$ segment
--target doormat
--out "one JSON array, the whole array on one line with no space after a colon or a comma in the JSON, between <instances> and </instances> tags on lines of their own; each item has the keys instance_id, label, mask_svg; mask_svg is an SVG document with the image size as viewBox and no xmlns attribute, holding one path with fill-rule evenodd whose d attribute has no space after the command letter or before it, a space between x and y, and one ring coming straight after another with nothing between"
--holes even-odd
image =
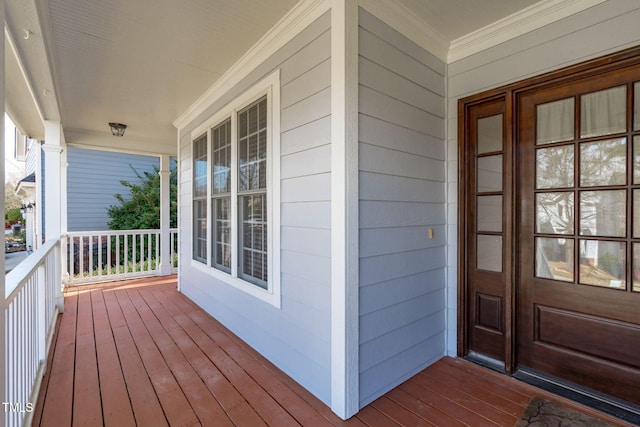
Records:
<instances>
[{"instance_id":1,"label":"doormat","mask_svg":"<svg viewBox=\"0 0 640 427\"><path fill-rule=\"evenodd\" d=\"M531 400L514 427L540 426L549 427L612 427L612 425L563 405L535 396Z\"/></svg>"}]
</instances>

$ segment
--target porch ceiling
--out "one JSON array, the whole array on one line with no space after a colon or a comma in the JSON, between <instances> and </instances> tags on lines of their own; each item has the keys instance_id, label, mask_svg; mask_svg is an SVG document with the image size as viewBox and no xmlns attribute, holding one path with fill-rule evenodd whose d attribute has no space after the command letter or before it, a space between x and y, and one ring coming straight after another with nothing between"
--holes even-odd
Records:
<instances>
[{"instance_id":1,"label":"porch ceiling","mask_svg":"<svg viewBox=\"0 0 640 427\"><path fill-rule=\"evenodd\" d=\"M8 90L7 101L16 121L32 136L42 138L42 127L37 125L38 117L62 121L67 142L88 145L105 145L113 148L134 149L142 147L140 151L175 152L175 130L172 123L265 33L296 4L298 0L236 0L232 1L202 0L179 2L172 0L140 1L116 0L8 0L6 24L9 35L15 42L15 60L8 54L6 68L10 87L17 90ZM400 0L407 9L450 41L533 4L537 0ZM124 138L111 138L107 122L124 122L128 127ZM22 84L13 84L20 78L25 79ZM21 68L27 71L18 77Z\"/></svg>"}]
</instances>

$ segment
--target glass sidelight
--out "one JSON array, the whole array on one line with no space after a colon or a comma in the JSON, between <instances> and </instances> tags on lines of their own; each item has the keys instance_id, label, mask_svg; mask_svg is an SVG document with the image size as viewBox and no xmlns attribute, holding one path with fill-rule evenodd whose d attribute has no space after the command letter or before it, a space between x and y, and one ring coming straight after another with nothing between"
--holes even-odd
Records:
<instances>
[{"instance_id":1,"label":"glass sidelight","mask_svg":"<svg viewBox=\"0 0 640 427\"><path fill-rule=\"evenodd\" d=\"M497 114L486 117L480 118L477 121L476 176L476 211L476 269L495 272L503 272L503 266L503 148L503 114Z\"/></svg>"}]
</instances>

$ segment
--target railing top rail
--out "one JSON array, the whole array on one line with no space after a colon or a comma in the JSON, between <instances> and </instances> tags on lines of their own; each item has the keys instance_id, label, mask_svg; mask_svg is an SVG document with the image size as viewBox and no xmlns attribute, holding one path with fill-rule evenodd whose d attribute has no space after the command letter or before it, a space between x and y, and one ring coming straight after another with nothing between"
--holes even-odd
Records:
<instances>
[{"instance_id":1,"label":"railing top rail","mask_svg":"<svg viewBox=\"0 0 640 427\"><path fill-rule=\"evenodd\" d=\"M119 235L136 234L156 234L162 231L159 229L133 229L131 230L109 230L87 231L80 231L68 232L64 235L68 237L91 236ZM172 228L169 232L176 232L178 228Z\"/></svg>"},{"instance_id":2,"label":"railing top rail","mask_svg":"<svg viewBox=\"0 0 640 427\"><path fill-rule=\"evenodd\" d=\"M47 241L43 246L38 249L19 264L10 272L5 276L5 298L7 302L12 300L22 284L29 278L52 250L58 245L60 241L59 239Z\"/></svg>"}]
</instances>

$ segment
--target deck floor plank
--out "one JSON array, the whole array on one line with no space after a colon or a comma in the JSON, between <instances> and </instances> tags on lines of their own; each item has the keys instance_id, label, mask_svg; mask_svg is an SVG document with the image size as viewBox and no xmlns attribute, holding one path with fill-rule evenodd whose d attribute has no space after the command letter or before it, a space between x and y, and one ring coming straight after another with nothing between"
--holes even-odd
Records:
<instances>
[{"instance_id":1,"label":"deck floor plank","mask_svg":"<svg viewBox=\"0 0 640 427\"><path fill-rule=\"evenodd\" d=\"M176 291L176 277L163 278L150 278L73 288L65 291L65 311L59 318L52 344L52 351L33 419L36 426L194 426L198 425L275 426L317 426L396 427L400 425L462 427L512 425L533 395L555 400L618 426L629 425L604 414L463 360L445 357L367 406L349 420L341 420L327 406L183 295Z\"/></svg>"},{"instance_id":2,"label":"deck floor plank","mask_svg":"<svg viewBox=\"0 0 640 427\"><path fill-rule=\"evenodd\" d=\"M46 375L50 378L46 381L48 390L55 388L54 393L44 393L44 400L39 401L37 405L42 406L40 424L47 427L71 426L73 413L74 372L76 348L77 300L77 291L69 291L65 297L65 313L59 317L60 324L56 337L55 351L51 365Z\"/></svg>"},{"instance_id":3,"label":"deck floor plank","mask_svg":"<svg viewBox=\"0 0 640 427\"><path fill-rule=\"evenodd\" d=\"M91 291L80 291L78 297L75 364L74 387L73 426L102 425L102 406L99 383L97 359L95 344L95 335L93 325L93 309L91 303Z\"/></svg>"},{"instance_id":4,"label":"deck floor plank","mask_svg":"<svg viewBox=\"0 0 640 427\"><path fill-rule=\"evenodd\" d=\"M145 370L143 362L132 337L118 301L114 292L102 292L107 309L117 350L119 355L122 371L126 382L132 409L137 425L145 425L162 427L168 425L164 412L148 375Z\"/></svg>"},{"instance_id":5,"label":"deck floor plank","mask_svg":"<svg viewBox=\"0 0 640 427\"><path fill-rule=\"evenodd\" d=\"M201 423L205 425L227 426L231 427L233 424L218 402L205 385L188 360L162 325L151 309L137 291L129 290L128 294L132 302L136 307L151 336L169 368L173 374Z\"/></svg>"},{"instance_id":6,"label":"deck floor plank","mask_svg":"<svg viewBox=\"0 0 640 427\"><path fill-rule=\"evenodd\" d=\"M154 342L136 308L130 300L126 290L117 290L116 295L121 307L139 353L143 361L146 371L149 376L167 419L170 425L186 426L197 425L198 419L190 404Z\"/></svg>"},{"instance_id":7,"label":"deck floor plank","mask_svg":"<svg viewBox=\"0 0 640 427\"><path fill-rule=\"evenodd\" d=\"M400 388L395 388L386 394L385 396L418 415L436 426L463 427L467 425L458 420L435 407L419 400L419 398L408 393Z\"/></svg>"},{"instance_id":8,"label":"deck floor plank","mask_svg":"<svg viewBox=\"0 0 640 427\"><path fill-rule=\"evenodd\" d=\"M135 420L125 381L112 330L102 292L96 291L91 293L91 301L93 313L94 327L100 389L100 393L102 400L102 408L105 425L122 426L122 427L135 426Z\"/></svg>"},{"instance_id":9,"label":"deck floor plank","mask_svg":"<svg viewBox=\"0 0 640 427\"><path fill-rule=\"evenodd\" d=\"M204 329L218 328L215 323L210 323L209 319L200 317L192 318L191 315L194 311L192 306L183 304L181 299L164 299L165 306L193 340L216 364L218 368L240 392L251 405L269 425L295 426L299 425L291 415L280 404L277 400L273 399L255 379L245 371L244 367L221 348L218 342L211 338Z\"/></svg>"},{"instance_id":10,"label":"deck floor plank","mask_svg":"<svg viewBox=\"0 0 640 427\"><path fill-rule=\"evenodd\" d=\"M266 426L267 425L238 391L217 368L214 363L189 336L187 332L180 324L185 322L185 315L174 312L175 316L169 313L161 301L164 297L156 292L143 294L145 299L165 328L185 355L207 387L220 403L222 407L236 425Z\"/></svg>"}]
</instances>

